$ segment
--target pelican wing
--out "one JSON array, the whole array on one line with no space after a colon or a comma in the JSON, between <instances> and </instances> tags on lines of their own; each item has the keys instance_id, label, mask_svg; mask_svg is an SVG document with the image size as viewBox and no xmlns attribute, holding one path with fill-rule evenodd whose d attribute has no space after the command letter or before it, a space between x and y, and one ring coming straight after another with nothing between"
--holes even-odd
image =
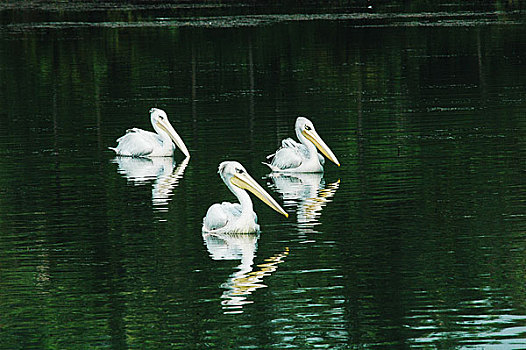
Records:
<instances>
[{"instance_id":1,"label":"pelican wing","mask_svg":"<svg viewBox=\"0 0 526 350\"><path fill-rule=\"evenodd\" d=\"M323 166L325 162L325 158L319 153L317 153L318 158L321 165Z\"/></svg>"},{"instance_id":2,"label":"pelican wing","mask_svg":"<svg viewBox=\"0 0 526 350\"><path fill-rule=\"evenodd\" d=\"M299 167L303 163L304 159L308 158L309 154L307 147L302 144L297 142L290 138L288 138L283 140L280 148L273 154L266 158L272 158L271 164L267 164L274 170L283 170L295 168Z\"/></svg>"},{"instance_id":3,"label":"pelican wing","mask_svg":"<svg viewBox=\"0 0 526 350\"><path fill-rule=\"evenodd\" d=\"M125 135L117 139L118 144L116 148L114 149L118 155L129 156L146 156L152 153L155 148L162 146L163 141L158 134L137 128L128 129Z\"/></svg>"},{"instance_id":4,"label":"pelican wing","mask_svg":"<svg viewBox=\"0 0 526 350\"><path fill-rule=\"evenodd\" d=\"M220 229L228 225L229 222L234 221L241 215L241 205L238 203L234 203L224 202L220 204L218 203L212 205L208 210L206 215L203 221L205 231L211 231Z\"/></svg>"}]
</instances>

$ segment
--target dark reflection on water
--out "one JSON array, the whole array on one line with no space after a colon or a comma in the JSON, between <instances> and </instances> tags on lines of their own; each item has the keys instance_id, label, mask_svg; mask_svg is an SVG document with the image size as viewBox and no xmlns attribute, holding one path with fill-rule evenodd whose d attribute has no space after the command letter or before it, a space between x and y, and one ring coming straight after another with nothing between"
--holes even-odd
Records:
<instances>
[{"instance_id":1,"label":"dark reflection on water","mask_svg":"<svg viewBox=\"0 0 526 350\"><path fill-rule=\"evenodd\" d=\"M421 15L355 19L346 15L297 21L267 19L266 25L238 28L174 27L170 23L181 18L169 18L149 26L89 26L82 23L43 25L1 23L0 36L0 342L2 348L166 348L361 348L476 348L521 349L526 342L524 181L525 119L523 65L526 37L521 19L494 12L483 20L475 14ZM260 236L202 237L201 224L207 208L214 202L233 199L216 173L219 162L235 158L292 214L286 220L255 199L254 203L262 231ZM328 162L324 175L272 176L260 162L291 134L298 114L308 115L343 165L339 168ZM116 159L108 149L127 127L147 127L144 115L154 105L168 112L193 156L188 160L148 160Z\"/></svg>"}]
</instances>

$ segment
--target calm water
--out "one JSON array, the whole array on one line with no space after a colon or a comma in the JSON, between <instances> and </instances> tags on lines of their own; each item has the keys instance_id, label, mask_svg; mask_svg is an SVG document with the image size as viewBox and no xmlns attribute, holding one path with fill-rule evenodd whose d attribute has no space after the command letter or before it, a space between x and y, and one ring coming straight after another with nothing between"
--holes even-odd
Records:
<instances>
[{"instance_id":1,"label":"calm water","mask_svg":"<svg viewBox=\"0 0 526 350\"><path fill-rule=\"evenodd\" d=\"M520 16L499 11L419 13L336 13L332 14L229 16L198 15L162 9L128 11L19 11L2 8L0 34L0 331L1 349L54 348L148 348L355 349L359 348L526 349L526 166L526 30ZM209 237L201 235L201 219L214 201L234 200L216 173L220 161L236 159L292 214L286 219L255 199L262 234ZM281 139L294 135L294 119L299 114L308 115L343 165L339 168L328 161L324 175L271 176L260 162L277 148ZM151 130L147 111L154 106L165 109L193 156L187 163L179 153L174 160L115 159L108 147L131 126Z\"/></svg>"}]
</instances>

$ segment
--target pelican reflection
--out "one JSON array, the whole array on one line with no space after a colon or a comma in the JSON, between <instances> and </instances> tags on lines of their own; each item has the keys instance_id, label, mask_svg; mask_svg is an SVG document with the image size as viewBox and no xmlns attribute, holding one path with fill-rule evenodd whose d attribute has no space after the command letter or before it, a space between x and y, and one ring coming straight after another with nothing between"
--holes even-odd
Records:
<instances>
[{"instance_id":1,"label":"pelican reflection","mask_svg":"<svg viewBox=\"0 0 526 350\"><path fill-rule=\"evenodd\" d=\"M340 182L339 178L336 182L326 184L322 173L272 173L268 176L273 184L270 186L276 191L282 194L284 207L297 207L296 212L299 227L308 232L313 230L312 227L318 225L322 209L330 201L339 187Z\"/></svg>"},{"instance_id":2,"label":"pelican reflection","mask_svg":"<svg viewBox=\"0 0 526 350\"><path fill-rule=\"evenodd\" d=\"M157 157L153 158L135 157L117 157L112 160L118 165L117 172L127 179L128 182L134 185L143 185L152 183L152 202L155 208L162 211L166 210L166 206L170 200L170 198L173 194L173 190L178 184L184 173L190 158L185 158L176 168L176 163L173 157Z\"/></svg>"},{"instance_id":3,"label":"pelican reflection","mask_svg":"<svg viewBox=\"0 0 526 350\"><path fill-rule=\"evenodd\" d=\"M253 303L253 301L248 300L248 296L257 289L267 287L263 282L264 277L272 274L289 253L288 247L282 252L272 256L264 260L264 263L257 265L254 269L254 259L256 255L257 246L257 242L259 238L259 233L217 233L203 232L203 239L211 257L214 260L240 260L240 264L237 267L237 271L230 275L227 281L220 286L224 289L221 302L224 313L243 313L243 305Z\"/></svg>"}]
</instances>

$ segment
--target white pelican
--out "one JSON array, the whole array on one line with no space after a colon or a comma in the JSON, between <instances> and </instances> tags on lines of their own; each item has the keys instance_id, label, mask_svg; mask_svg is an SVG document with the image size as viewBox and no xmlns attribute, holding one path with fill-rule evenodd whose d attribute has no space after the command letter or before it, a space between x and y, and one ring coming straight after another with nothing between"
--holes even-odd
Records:
<instances>
[{"instance_id":1,"label":"white pelican","mask_svg":"<svg viewBox=\"0 0 526 350\"><path fill-rule=\"evenodd\" d=\"M175 145L183 152L186 157L190 156L188 151L180 136L179 136L170 123L166 114L163 110L157 108L153 108L149 111L152 125L156 133L136 128L128 129L125 135L117 139L118 147L108 147L115 151L117 155L121 156L142 157L168 157L174 155Z\"/></svg>"},{"instance_id":2,"label":"white pelican","mask_svg":"<svg viewBox=\"0 0 526 350\"><path fill-rule=\"evenodd\" d=\"M253 209L253 204L251 198L245 190L249 190L261 200L273 209L287 217L289 216L268 193L250 176L242 165L235 161L225 161L220 164L218 172L226 185L230 190L238 199L240 203L232 203L226 202L213 204L208 210L206 215L203 220L203 232L226 233L250 233L259 232L259 226L257 223L257 217Z\"/></svg>"},{"instance_id":3,"label":"white pelican","mask_svg":"<svg viewBox=\"0 0 526 350\"><path fill-rule=\"evenodd\" d=\"M340 167L340 164L336 157L330 149L316 132L312 123L309 119L299 116L296 121L295 126L296 135L301 143L299 143L290 138L284 139L280 148L273 154L267 156L267 159L273 158L270 163L262 162L275 172L293 172L312 173L323 172L323 165L325 161L322 155L318 154L316 148L320 150L327 158Z\"/></svg>"}]
</instances>

